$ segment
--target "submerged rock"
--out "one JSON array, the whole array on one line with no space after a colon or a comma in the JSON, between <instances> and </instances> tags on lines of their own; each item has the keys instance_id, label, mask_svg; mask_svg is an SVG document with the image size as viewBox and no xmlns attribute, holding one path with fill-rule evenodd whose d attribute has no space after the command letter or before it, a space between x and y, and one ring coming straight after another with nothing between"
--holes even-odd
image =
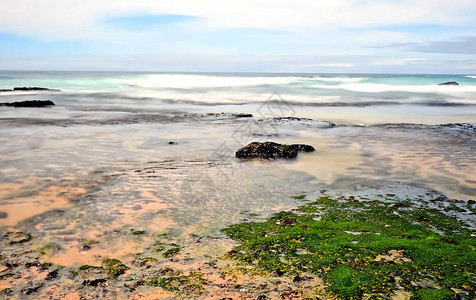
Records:
<instances>
[{"instance_id":1,"label":"submerged rock","mask_svg":"<svg viewBox=\"0 0 476 300\"><path fill-rule=\"evenodd\" d=\"M38 290L42 288L44 284L41 282L37 282L30 284L31 285L25 287L21 289L21 293L28 295L33 293L38 292Z\"/></svg>"},{"instance_id":2,"label":"submerged rock","mask_svg":"<svg viewBox=\"0 0 476 300\"><path fill-rule=\"evenodd\" d=\"M17 244L27 242L31 240L32 236L28 233L17 231L19 232L7 232L3 237L3 239L7 240L10 244Z\"/></svg>"},{"instance_id":3,"label":"submerged rock","mask_svg":"<svg viewBox=\"0 0 476 300\"><path fill-rule=\"evenodd\" d=\"M52 106L56 105L50 100L29 100L27 101L23 101L7 103L0 103L0 106L4 106L21 107L37 107Z\"/></svg>"},{"instance_id":4,"label":"submerged rock","mask_svg":"<svg viewBox=\"0 0 476 300\"><path fill-rule=\"evenodd\" d=\"M236 158L245 159L253 159L257 158L266 159L277 159L279 158L292 159L297 157L298 152L302 151L305 152L312 152L316 150L312 146L303 144L291 144L293 145L280 144L273 142L266 142L262 143L258 142L253 142L241 148L235 154Z\"/></svg>"},{"instance_id":5,"label":"submerged rock","mask_svg":"<svg viewBox=\"0 0 476 300\"><path fill-rule=\"evenodd\" d=\"M459 85L456 81L452 81L450 82L446 82L438 84L439 85L450 85L457 86Z\"/></svg>"}]
</instances>

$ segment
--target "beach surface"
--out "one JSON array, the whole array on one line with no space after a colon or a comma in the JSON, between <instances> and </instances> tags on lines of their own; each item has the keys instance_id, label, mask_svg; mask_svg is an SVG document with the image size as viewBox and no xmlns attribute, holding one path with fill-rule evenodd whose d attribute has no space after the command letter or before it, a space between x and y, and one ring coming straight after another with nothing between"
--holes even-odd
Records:
<instances>
[{"instance_id":1,"label":"beach surface","mask_svg":"<svg viewBox=\"0 0 476 300\"><path fill-rule=\"evenodd\" d=\"M317 274L300 274L310 280L297 280L294 274L246 272L240 263L228 257L240 243L223 232L224 228L244 222L263 222L279 211L291 211L322 196L341 199L406 201L436 210L462 224L474 233L476 225L476 79L471 76L415 76L287 74L187 74L0 72L0 90L20 86L40 86L62 91L6 91L0 93L0 103L33 100L52 100L56 106L38 108L0 107L0 261L0 291L8 299L79 299L100 298L133 299L264 299L339 298ZM237 160L234 152L248 143L270 141L286 144L310 144L316 152L300 153L294 160ZM391 291L387 297L410 297L411 293L402 288ZM460 86L437 86L440 82L459 81ZM469 287L454 292L473 296Z\"/></svg>"}]
</instances>

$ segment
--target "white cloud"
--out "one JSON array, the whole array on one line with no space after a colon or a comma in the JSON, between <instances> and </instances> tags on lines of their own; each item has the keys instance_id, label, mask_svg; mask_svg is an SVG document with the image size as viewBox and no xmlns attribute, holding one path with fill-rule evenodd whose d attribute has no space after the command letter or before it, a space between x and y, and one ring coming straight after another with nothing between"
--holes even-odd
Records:
<instances>
[{"instance_id":1,"label":"white cloud","mask_svg":"<svg viewBox=\"0 0 476 300\"><path fill-rule=\"evenodd\" d=\"M370 62L374 65L383 66L403 66L403 65L415 63L425 61L428 59L424 58L384 58L382 59L377 59Z\"/></svg>"},{"instance_id":2,"label":"white cloud","mask_svg":"<svg viewBox=\"0 0 476 300\"><path fill-rule=\"evenodd\" d=\"M106 37L117 33L101 26L101 20L109 17L143 12L153 14L179 14L196 16L202 18L199 28L253 28L294 31L304 29L323 30L327 28L358 28L394 24L462 24L473 21L476 2L472 0L454 0L449 4L447 0L404 0L400 1L382 0L377 1L341 0L318 1L312 0L283 0L278 2L266 0L244 0L240 1L196 0L159 1L145 0L41 0L1 0L2 6L0 13L0 30L20 34L52 39Z\"/></svg>"},{"instance_id":3,"label":"white cloud","mask_svg":"<svg viewBox=\"0 0 476 300\"><path fill-rule=\"evenodd\" d=\"M459 69L464 70L469 70L476 71L476 64L472 64L468 65L464 65L459 67Z\"/></svg>"},{"instance_id":4,"label":"white cloud","mask_svg":"<svg viewBox=\"0 0 476 300\"><path fill-rule=\"evenodd\" d=\"M321 64L316 64L308 65L308 67L331 67L331 68L335 67L350 68L355 66L355 64L349 63L323 63Z\"/></svg>"}]
</instances>

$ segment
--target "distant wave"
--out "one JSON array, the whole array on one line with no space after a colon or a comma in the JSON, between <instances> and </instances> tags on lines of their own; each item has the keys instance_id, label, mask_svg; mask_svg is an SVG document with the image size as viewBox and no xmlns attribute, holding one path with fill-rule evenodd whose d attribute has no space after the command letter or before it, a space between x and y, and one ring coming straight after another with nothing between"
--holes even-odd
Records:
<instances>
[{"instance_id":1,"label":"distant wave","mask_svg":"<svg viewBox=\"0 0 476 300\"><path fill-rule=\"evenodd\" d=\"M356 77L325 77L317 76L315 77L311 77L307 79L312 80L329 82L336 82L351 83L355 83L363 81L366 78Z\"/></svg>"},{"instance_id":2,"label":"distant wave","mask_svg":"<svg viewBox=\"0 0 476 300\"><path fill-rule=\"evenodd\" d=\"M476 79L476 76L463 76L467 78L471 78Z\"/></svg>"},{"instance_id":3,"label":"distant wave","mask_svg":"<svg viewBox=\"0 0 476 300\"><path fill-rule=\"evenodd\" d=\"M183 89L202 88L209 88L251 86L270 84L287 84L296 81L297 77L250 77L228 76L222 76L183 74L153 74L127 80L127 83L132 86L148 88L166 88L170 89L177 88Z\"/></svg>"},{"instance_id":4,"label":"distant wave","mask_svg":"<svg viewBox=\"0 0 476 300\"><path fill-rule=\"evenodd\" d=\"M130 107L133 111L139 109L150 109L154 108L158 109L164 104L173 105L187 104L201 106L234 105L260 104L266 102L269 96L263 97L263 95L246 95L236 94L223 97L211 93L186 95L173 94L173 95L152 93L138 94L110 93L94 93L83 96L82 103L88 102L101 110L105 108L101 105L107 105L108 109L114 110L116 105L120 111L124 111L125 107ZM291 105L299 106L320 107L361 107L391 105L409 105L432 106L472 106L476 105L475 101L463 99L446 99L446 97L439 99L432 97L429 99L414 97L416 98L407 98L395 97L391 99L374 99L370 98L352 99L345 97L337 97L321 96L316 98L296 95L285 95L282 100ZM75 97L74 93L66 96ZM176 107L181 110L181 105ZM115 101L108 101L113 98Z\"/></svg>"},{"instance_id":5,"label":"distant wave","mask_svg":"<svg viewBox=\"0 0 476 300\"><path fill-rule=\"evenodd\" d=\"M476 86L472 85L464 86L458 86L436 85L392 85L388 84L368 83L353 83L355 84L328 85L313 85L314 88L325 89L342 89L350 91L359 92L373 93L390 92L400 92L423 93L427 93L448 94L450 95L464 93L476 93Z\"/></svg>"}]
</instances>

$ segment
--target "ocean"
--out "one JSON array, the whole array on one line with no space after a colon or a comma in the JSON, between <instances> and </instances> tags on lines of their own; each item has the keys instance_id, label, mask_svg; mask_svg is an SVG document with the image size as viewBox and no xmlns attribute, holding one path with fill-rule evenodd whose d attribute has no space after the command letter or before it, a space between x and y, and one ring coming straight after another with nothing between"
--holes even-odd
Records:
<instances>
[{"instance_id":1,"label":"ocean","mask_svg":"<svg viewBox=\"0 0 476 300\"><path fill-rule=\"evenodd\" d=\"M442 211L446 202L463 207L476 197L476 76L466 75L280 74L236 73L172 73L0 71L0 91L17 87L44 87L61 91L1 91L0 103L31 100L52 100L56 106L38 108L0 107L0 228L2 235L9 231L29 232L34 238L29 250L46 249L38 260L70 268L85 264L98 265L105 256L119 258L130 267L141 252L152 256L152 246L158 238L166 236L168 242L191 250L175 264L186 270L193 269L195 264L223 254L234 244L219 230L236 222L262 220L275 212L294 209L303 202L295 195L344 197L383 200L387 197L423 202ZM296 160L260 161L238 161L234 151L252 141L268 141L311 144L317 152L300 154ZM447 213L476 227L474 213L452 210ZM57 296L72 288L65 276L52 293ZM455 80L459 85L438 85ZM162 257L159 263L170 263Z\"/></svg>"}]
</instances>

